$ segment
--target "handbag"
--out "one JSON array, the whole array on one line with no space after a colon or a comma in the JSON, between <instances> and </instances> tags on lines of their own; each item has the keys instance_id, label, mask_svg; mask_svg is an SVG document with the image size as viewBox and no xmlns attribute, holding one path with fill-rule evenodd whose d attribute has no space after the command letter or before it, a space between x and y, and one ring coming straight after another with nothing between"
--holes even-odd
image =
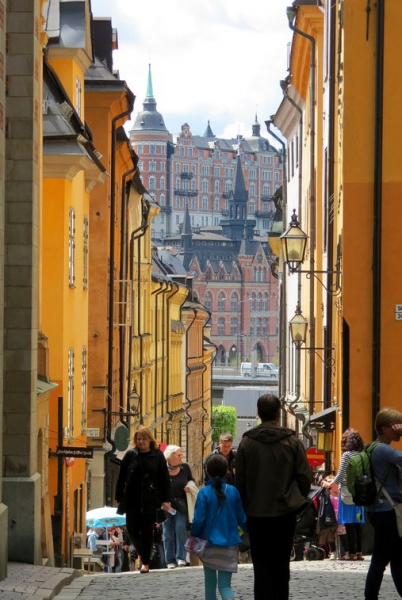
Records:
<instances>
[{"instance_id":1,"label":"handbag","mask_svg":"<svg viewBox=\"0 0 402 600\"><path fill-rule=\"evenodd\" d=\"M201 557L207 545L207 540L190 535L187 539L185 543L185 548L190 555L198 557Z\"/></svg>"},{"instance_id":2,"label":"handbag","mask_svg":"<svg viewBox=\"0 0 402 600\"><path fill-rule=\"evenodd\" d=\"M397 528L399 537L402 537L402 503L397 504L399 503L394 502L394 501L388 492L385 487L382 487L382 492L387 499L391 505L395 513Z\"/></svg>"},{"instance_id":3,"label":"handbag","mask_svg":"<svg viewBox=\"0 0 402 600\"><path fill-rule=\"evenodd\" d=\"M354 504L352 495L349 491L346 485L341 485L341 499L343 503L347 505L351 505Z\"/></svg>"}]
</instances>

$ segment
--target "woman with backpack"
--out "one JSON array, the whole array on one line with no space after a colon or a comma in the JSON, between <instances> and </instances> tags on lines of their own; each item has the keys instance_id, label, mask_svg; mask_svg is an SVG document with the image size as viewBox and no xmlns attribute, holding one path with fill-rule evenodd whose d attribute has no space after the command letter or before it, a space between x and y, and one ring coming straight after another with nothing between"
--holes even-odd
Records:
<instances>
[{"instance_id":1,"label":"woman with backpack","mask_svg":"<svg viewBox=\"0 0 402 600\"><path fill-rule=\"evenodd\" d=\"M347 467L351 458L364 449L364 442L358 431L349 427L342 435L341 448L343 452L338 472L331 483L326 481L322 483L323 487L328 488L333 484L338 484L340 491L338 502L338 525L345 525L346 533L345 542L345 554L339 560L364 560L362 552L362 528L361 526L364 522L364 508L360 506L356 506L353 502L352 496L347 487L346 481Z\"/></svg>"},{"instance_id":2,"label":"woman with backpack","mask_svg":"<svg viewBox=\"0 0 402 600\"><path fill-rule=\"evenodd\" d=\"M234 600L234 594L231 587L232 574L238 570L238 551L241 540L239 533L239 526L246 534L247 530L246 518L238 490L233 486L227 483L225 479L228 467L227 459L221 454L211 455L207 465L207 470L209 478L207 484L198 494L195 506L194 517L191 529L191 536L207 539L207 546L201 557L203 563L205 588L205 600L216 600L216 589L217 585L222 600Z\"/></svg>"},{"instance_id":3,"label":"woman with backpack","mask_svg":"<svg viewBox=\"0 0 402 600\"><path fill-rule=\"evenodd\" d=\"M389 500L390 499L397 504L402 503L402 452L392 447L392 442L398 442L402 435L402 413L394 409L386 408L378 413L375 420L375 428L380 443L375 446L370 455L371 468L380 488L374 504L368 508L369 519L374 528L374 546L370 566L367 574L364 600L378 600L381 585L385 568L389 563L392 578L398 594L402 598L402 538L398 533L395 512ZM385 493L381 492L381 486Z\"/></svg>"}]
</instances>

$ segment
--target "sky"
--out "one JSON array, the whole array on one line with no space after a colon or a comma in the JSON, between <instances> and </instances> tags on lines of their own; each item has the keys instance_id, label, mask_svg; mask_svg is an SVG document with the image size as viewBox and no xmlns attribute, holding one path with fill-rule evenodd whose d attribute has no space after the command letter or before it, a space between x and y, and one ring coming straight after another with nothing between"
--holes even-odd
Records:
<instances>
[{"instance_id":1,"label":"sky","mask_svg":"<svg viewBox=\"0 0 402 600\"><path fill-rule=\"evenodd\" d=\"M283 97L278 82L287 76L288 45L293 37L286 16L286 6L292 4L290 0L91 0L93 17L112 17L112 26L118 30L118 49L113 53L114 67L119 70L120 79L125 80L136 97L131 124L142 107L147 88L148 65L151 64L153 91L158 110L162 115L169 132L178 133L185 122L189 123L193 135L203 135L209 121L214 134L218 137L230 138L239 135L251 136L256 114L264 137L270 137L263 122L276 112ZM128 122L126 130L131 129Z\"/></svg>"}]
</instances>

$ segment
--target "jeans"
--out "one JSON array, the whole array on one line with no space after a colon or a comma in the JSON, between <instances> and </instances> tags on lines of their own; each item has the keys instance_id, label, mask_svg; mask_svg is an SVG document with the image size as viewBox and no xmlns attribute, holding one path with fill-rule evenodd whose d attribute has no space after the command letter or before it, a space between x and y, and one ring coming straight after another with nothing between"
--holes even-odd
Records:
<instances>
[{"instance_id":1,"label":"jeans","mask_svg":"<svg viewBox=\"0 0 402 600\"><path fill-rule=\"evenodd\" d=\"M231 581L232 573L224 571L217 571L204 565L205 600L216 600L216 588L217 586L222 599L223 600L233 599L235 597L231 587Z\"/></svg>"},{"instance_id":2,"label":"jeans","mask_svg":"<svg viewBox=\"0 0 402 600\"><path fill-rule=\"evenodd\" d=\"M186 531L187 515L178 512L174 515L168 514L167 520L163 522L164 548L166 564L176 564L178 560L186 561L186 551L184 546L187 536Z\"/></svg>"},{"instance_id":3,"label":"jeans","mask_svg":"<svg viewBox=\"0 0 402 600\"><path fill-rule=\"evenodd\" d=\"M398 536L395 514L393 510L370 514L370 520L374 528L374 547L370 565L367 575L365 587L365 600L378 600L381 585L385 568L390 562L390 571L397 591L400 597L402 597L402 538Z\"/></svg>"},{"instance_id":4,"label":"jeans","mask_svg":"<svg viewBox=\"0 0 402 600\"><path fill-rule=\"evenodd\" d=\"M296 522L296 512L292 512L285 515L274 517L248 517L248 525L250 537L251 555L254 568L254 600L288 600L289 596L290 566L290 556L293 545L293 541Z\"/></svg>"}]
</instances>

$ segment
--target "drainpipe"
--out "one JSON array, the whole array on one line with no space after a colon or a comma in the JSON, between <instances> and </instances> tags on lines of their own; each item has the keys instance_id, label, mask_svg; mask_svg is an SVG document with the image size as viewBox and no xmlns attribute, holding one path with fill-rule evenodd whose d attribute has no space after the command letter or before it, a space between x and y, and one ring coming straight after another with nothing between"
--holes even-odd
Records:
<instances>
[{"instance_id":1,"label":"drainpipe","mask_svg":"<svg viewBox=\"0 0 402 600\"><path fill-rule=\"evenodd\" d=\"M166 367L165 371L166 383L166 396L165 400L166 404L166 413L170 415L170 376L170 354L169 350L166 354ZM171 294L167 296L167 313L168 333L170 336L171 329L169 328L171 309L172 300L176 294L180 291L180 286L175 282L173 281ZM163 406L162 404L162 416L164 415Z\"/></svg>"},{"instance_id":2,"label":"drainpipe","mask_svg":"<svg viewBox=\"0 0 402 600\"><path fill-rule=\"evenodd\" d=\"M287 325L286 321L287 313L286 282L287 275L284 267L282 275L282 288L280 298L279 350L279 371L278 392L281 403L286 403L287 387L287 368L286 345L286 339ZM274 137L281 145L283 150L283 173L282 196L283 203L282 210L282 219L283 223L287 223L287 154L286 145L282 139L271 130L271 125L274 124L274 114L270 120L265 121L268 133Z\"/></svg>"},{"instance_id":3,"label":"drainpipe","mask_svg":"<svg viewBox=\"0 0 402 600\"><path fill-rule=\"evenodd\" d=\"M155 296L155 316L154 320L155 336L155 345L154 343L155 351L154 357L155 365L154 390L155 412L155 422L157 422L157 406L158 400L157 396L158 390L158 361L159 333L158 322L160 309L158 307L158 301L160 295L167 291L168 284L165 280L159 283L159 288L151 293ZM162 342L162 357L163 355L163 349L164 327L164 303L163 301L162 310L162 334L161 338Z\"/></svg>"},{"instance_id":4,"label":"drainpipe","mask_svg":"<svg viewBox=\"0 0 402 600\"><path fill-rule=\"evenodd\" d=\"M375 79L375 113L374 136L374 200L373 245L372 289L373 297L373 328L372 333L373 339L372 364L372 422L374 423L375 417L380 407L380 365L381 353L380 348L381 326L381 296L382 282L381 278L382 210L382 176L383 140L383 108L384 46L384 15L385 9L383 0L378 0L377 9Z\"/></svg>"},{"instance_id":5,"label":"drainpipe","mask_svg":"<svg viewBox=\"0 0 402 600\"><path fill-rule=\"evenodd\" d=\"M115 445L111 435L113 403L113 358L114 336L114 285L115 281L114 274L115 252L115 234L116 180L116 125L117 121L131 114L133 106L131 102L129 108L112 119L111 152L111 183L110 206L110 237L109 242L110 246L109 269L109 301L108 318L109 328L108 351L108 367L107 390L107 411L106 420L107 424L106 431L107 431L106 438L111 447L109 451L105 453L105 482L106 504L110 506L112 498L110 466L110 459L115 450ZM117 404L121 405L121 398Z\"/></svg>"},{"instance_id":6,"label":"drainpipe","mask_svg":"<svg viewBox=\"0 0 402 600\"><path fill-rule=\"evenodd\" d=\"M135 172L136 166L122 174L121 228L122 236L120 251L120 281L123 282L128 282L128 264L127 260L128 254L127 208L128 203L130 182L126 181L127 177ZM126 361L126 352L127 342L126 327L120 327L119 332L119 342L120 346L119 357L119 364L120 376L119 380L120 386L120 399L127 398L131 390L128 387L128 371L127 373L128 364ZM127 315L127 303L129 299L128 289L124 283L122 283L119 291L120 297L120 323L126 323ZM121 409L128 410L128 406Z\"/></svg>"},{"instance_id":7,"label":"drainpipe","mask_svg":"<svg viewBox=\"0 0 402 600\"><path fill-rule=\"evenodd\" d=\"M310 240L309 268L311 275L314 271L315 235L315 41L314 37L301 30L296 28L293 24L297 12L296 8L292 7L287 9L287 14L289 21L289 28L294 32L309 40L311 45L310 60L310 184L310 196L309 200L310 214L309 234ZM314 277L310 276L309 325L309 342L310 348L315 348L315 318ZM313 414L315 403L315 365L314 354L312 353L309 358L309 413Z\"/></svg>"}]
</instances>

